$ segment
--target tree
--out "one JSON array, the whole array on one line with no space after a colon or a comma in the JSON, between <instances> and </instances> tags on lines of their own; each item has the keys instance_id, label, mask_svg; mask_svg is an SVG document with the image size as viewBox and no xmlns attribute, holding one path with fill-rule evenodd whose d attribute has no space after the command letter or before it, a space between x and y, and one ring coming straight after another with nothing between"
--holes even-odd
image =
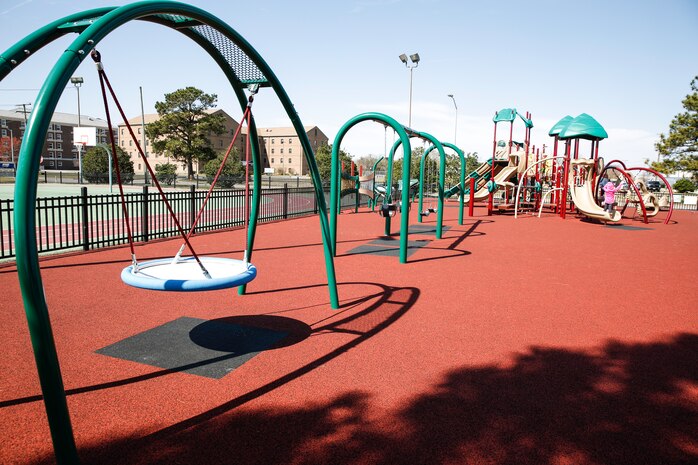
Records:
<instances>
[{"instance_id":1,"label":"tree","mask_svg":"<svg viewBox=\"0 0 698 465\"><path fill-rule=\"evenodd\" d=\"M0 160L4 161L9 162L13 159L13 152L14 154L14 159L16 164L18 158L19 150L21 145L22 139L15 137L11 137L0 137Z\"/></svg>"},{"instance_id":2,"label":"tree","mask_svg":"<svg viewBox=\"0 0 698 465\"><path fill-rule=\"evenodd\" d=\"M324 144L319 146L315 152L315 158L323 185L329 185L331 176L331 167L332 145ZM352 160L349 154L340 149L339 153L340 159L340 163L344 161L345 168L348 172Z\"/></svg>"},{"instance_id":3,"label":"tree","mask_svg":"<svg viewBox=\"0 0 698 465\"><path fill-rule=\"evenodd\" d=\"M156 176L157 180L162 183L166 183L167 185L171 185L175 180L177 176L176 172L177 170L177 165L169 162L162 164L156 164L155 168Z\"/></svg>"},{"instance_id":4,"label":"tree","mask_svg":"<svg viewBox=\"0 0 698 465\"><path fill-rule=\"evenodd\" d=\"M109 179L109 155L111 148L104 145L99 145L88 149L82 157L82 167L83 175L88 182L93 183L106 183ZM116 148L119 168L122 183L132 183L134 175L134 169L133 164L128 155L124 150L117 146ZM113 181L117 183L117 178L116 171L113 171Z\"/></svg>"},{"instance_id":5,"label":"tree","mask_svg":"<svg viewBox=\"0 0 698 465\"><path fill-rule=\"evenodd\" d=\"M217 99L216 94L207 94L194 87L187 87L165 95L165 102L156 102L155 107L160 119L146 126L146 133L151 142L152 150L159 154L166 154L175 160L186 164L188 178L192 179L194 174L193 165L195 159L201 165L217 156L211 144L209 135L214 134L219 135L225 132L225 117L219 113L211 113L207 111L215 106Z\"/></svg>"},{"instance_id":6,"label":"tree","mask_svg":"<svg viewBox=\"0 0 698 465\"><path fill-rule=\"evenodd\" d=\"M696 190L696 186L690 179L684 178L680 178L682 179L677 180L673 186L674 190L680 193L685 193L692 192Z\"/></svg>"},{"instance_id":7,"label":"tree","mask_svg":"<svg viewBox=\"0 0 698 465\"><path fill-rule=\"evenodd\" d=\"M460 157L456 154L447 154L446 159L446 177L445 188L449 188L459 183L460 183L460 176L461 162ZM477 152L465 154L465 175L466 177L476 169L479 165Z\"/></svg>"},{"instance_id":8,"label":"tree","mask_svg":"<svg viewBox=\"0 0 698 465\"><path fill-rule=\"evenodd\" d=\"M233 148L232 152L226 161L224 166L216 183L217 187L228 188L233 188L237 182L244 182L245 168L240 160L239 154L237 148ZM215 159L211 160L205 164L202 171L206 175L208 183L212 183L224 159L224 154L219 154ZM250 166L250 172L252 171Z\"/></svg>"},{"instance_id":9,"label":"tree","mask_svg":"<svg viewBox=\"0 0 698 465\"><path fill-rule=\"evenodd\" d=\"M380 157L375 155L364 155L355 160L356 165L363 167L363 171L371 171L375 163Z\"/></svg>"},{"instance_id":10,"label":"tree","mask_svg":"<svg viewBox=\"0 0 698 465\"><path fill-rule=\"evenodd\" d=\"M686 111L675 116L670 124L668 135L660 134L660 139L654 146L662 159L657 162L653 162L650 166L654 169L666 174L670 174L680 171L690 172L694 180L698 180L698 75L691 82L691 93L681 102Z\"/></svg>"}]
</instances>

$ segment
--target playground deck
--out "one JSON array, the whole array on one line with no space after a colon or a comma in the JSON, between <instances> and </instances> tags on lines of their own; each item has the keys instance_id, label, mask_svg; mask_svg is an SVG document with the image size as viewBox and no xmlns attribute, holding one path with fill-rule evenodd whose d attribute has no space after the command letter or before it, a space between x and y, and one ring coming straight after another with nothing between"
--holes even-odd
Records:
<instances>
[{"instance_id":1,"label":"playground deck","mask_svg":"<svg viewBox=\"0 0 698 465\"><path fill-rule=\"evenodd\" d=\"M201 293L162 293L131 288L120 282L120 272L131 261L126 247L41 260L42 274L79 454L84 464L519 464L637 465L697 463L698 451L698 284L696 280L698 213L676 211L669 226L656 217L650 224L629 220L607 226L575 218L489 216L481 206L459 226L456 207L446 207L443 239L434 239L435 214L410 233L409 264L398 264L399 239L382 239L383 221L376 213L342 214L339 219L337 271L341 309L330 310L318 217L259 225L254 260L259 275L243 297L230 290ZM52 446L15 269L0 267L2 294L0 333L4 351L0 363L0 464L53 464ZM199 254L242 258L243 230L197 236L194 243ZM180 244L177 239L137 246L139 260L172 256Z\"/></svg>"}]
</instances>

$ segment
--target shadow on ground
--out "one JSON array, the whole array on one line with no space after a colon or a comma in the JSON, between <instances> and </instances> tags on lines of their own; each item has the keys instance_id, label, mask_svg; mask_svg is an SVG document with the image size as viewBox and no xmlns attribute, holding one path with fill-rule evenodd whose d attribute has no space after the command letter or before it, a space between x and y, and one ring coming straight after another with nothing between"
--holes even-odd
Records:
<instances>
[{"instance_id":1,"label":"shadow on ground","mask_svg":"<svg viewBox=\"0 0 698 465\"><path fill-rule=\"evenodd\" d=\"M698 463L698 334L679 334L668 340L638 345L612 341L594 351L578 351L555 348L534 347L515 358L509 366L464 367L445 374L430 390L419 395L385 417L370 415L372 399L367 393L349 390L326 400L321 394L316 402L293 409L226 409L185 426L143 437L123 437L80 449L82 462L93 464L213 464L224 463L249 464L484 464L495 465L536 464L617 465Z\"/></svg>"}]
</instances>

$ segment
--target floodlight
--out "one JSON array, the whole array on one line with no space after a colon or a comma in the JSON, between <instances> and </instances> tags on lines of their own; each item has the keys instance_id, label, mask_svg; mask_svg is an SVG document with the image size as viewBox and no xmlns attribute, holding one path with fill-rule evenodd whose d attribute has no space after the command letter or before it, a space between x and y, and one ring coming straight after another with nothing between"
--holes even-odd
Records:
<instances>
[{"instance_id":1,"label":"floodlight","mask_svg":"<svg viewBox=\"0 0 698 465\"><path fill-rule=\"evenodd\" d=\"M399 57L399 58L403 63L407 64L407 55L405 54L401 54Z\"/></svg>"},{"instance_id":2,"label":"floodlight","mask_svg":"<svg viewBox=\"0 0 698 465\"><path fill-rule=\"evenodd\" d=\"M77 86L81 85L84 81L83 77L75 76L70 78L70 82L76 86Z\"/></svg>"},{"instance_id":3,"label":"floodlight","mask_svg":"<svg viewBox=\"0 0 698 465\"><path fill-rule=\"evenodd\" d=\"M419 62L420 60L419 54L417 53L415 53L411 55L410 56L411 61L415 63L415 64Z\"/></svg>"}]
</instances>

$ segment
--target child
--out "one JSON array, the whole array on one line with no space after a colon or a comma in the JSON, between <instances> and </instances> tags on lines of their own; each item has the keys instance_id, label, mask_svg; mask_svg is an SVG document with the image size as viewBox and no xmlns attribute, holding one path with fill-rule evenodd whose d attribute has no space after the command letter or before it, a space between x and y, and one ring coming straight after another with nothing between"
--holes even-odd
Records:
<instances>
[{"instance_id":1,"label":"child","mask_svg":"<svg viewBox=\"0 0 698 465\"><path fill-rule=\"evenodd\" d=\"M612 216L614 212L615 194L621 187L621 182L617 187L613 182L609 181L603 185L602 189L605 194L605 199L604 210L610 213Z\"/></svg>"}]
</instances>

